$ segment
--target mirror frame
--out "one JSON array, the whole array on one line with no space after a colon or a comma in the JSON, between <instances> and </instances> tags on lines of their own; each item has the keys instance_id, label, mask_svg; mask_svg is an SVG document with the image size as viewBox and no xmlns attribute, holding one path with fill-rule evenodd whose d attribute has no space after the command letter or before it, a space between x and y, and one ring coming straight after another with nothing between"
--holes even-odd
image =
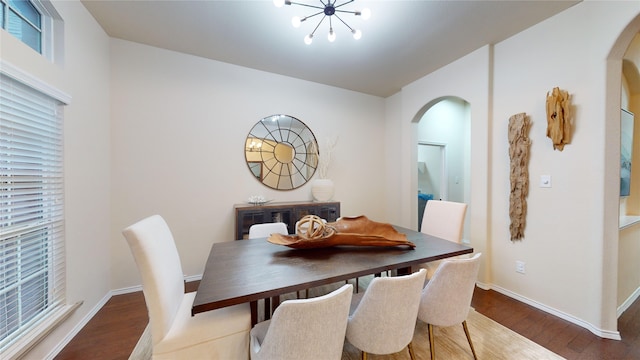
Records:
<instances>
[{"instance_id":1,"label":"mirror frame","mask_svg":"<svg viewBox=\"0 0 640 360\"><path fill-rule=\"evenodd\" d=\"M318 144L315 136L307 125L293 116L281 114L274 114L266 117L258 121L251 129L245 141L245 160L252 176L268 187L278 190L291 190L299 188L311 180L318 166ZM257 176L255 171L256 163L260 164L260 177Z\"/></svg>"}]
</instances>

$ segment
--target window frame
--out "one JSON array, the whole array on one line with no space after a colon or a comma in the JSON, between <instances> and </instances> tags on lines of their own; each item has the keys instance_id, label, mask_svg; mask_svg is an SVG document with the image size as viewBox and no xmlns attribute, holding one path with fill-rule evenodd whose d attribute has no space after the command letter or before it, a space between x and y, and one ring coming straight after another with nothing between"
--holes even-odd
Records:
<instances>
[{"instance_id":1,"label":"window frame","mask_svg":"<svg viewBox=\"0 0 640 360\"><path fill-rule=\"evenodd\" d=\"M63 320L71 314L81 303L68 305L65 300L66 288L65 280L66 276L66 256L64 252L64 202L60 207L62 214L57 226L61 227L58 232L58 239L55 246L62 246L62 251L58 248L49 248L59 252L59 256L55 262L56 268L49 272L49 264L44 265L48 268L47 279L49 286L47 295L47 301L55 300L55 305L41 312L25 324L15 333L7 337L11 339L1 342L0 354L9 358L19 357L39 341ZM56 116L60 127L59 150L63 152L63 137L62 133L63 117L63 106L70 103L71 97L64 93L35 78L12 65L0 59L0 74L7 77L11 81L19 83L34 93L44 94L56 103L55 107L60 114ZM59 154L59 162L61 177L61 191L64 196L64 158L62 153ZM55 295L57 299L52 299L50 290L57 286ZM21 229L11 229L11 233L26 230L26 226ZM6 238L10 235L8 230L3 236ZM64 201L63 195L59 201ZM56 277L51 279L50 275ZM3 83L7 80L2 79Z\"/></svg>"},{"instance_id":2,"label":"window frame","mask_svg":"<svg viewBox=\"0 0 640 360\"><path fill-rule=\"evenodd\" d=\"M28 0L40 14L40 28L38 29L40 33L40 51L35 50L30 45L26 44L30 48L39 53L52 62L62 62L61 54L63 47L63 23L60 16L49 0ZM23 40L10 33L6 27L8 26L9 0L0 0L0 6L4 11L0 20L0 27L10 35L15 37L24 43Z\"/></svg>"}]
</instances>

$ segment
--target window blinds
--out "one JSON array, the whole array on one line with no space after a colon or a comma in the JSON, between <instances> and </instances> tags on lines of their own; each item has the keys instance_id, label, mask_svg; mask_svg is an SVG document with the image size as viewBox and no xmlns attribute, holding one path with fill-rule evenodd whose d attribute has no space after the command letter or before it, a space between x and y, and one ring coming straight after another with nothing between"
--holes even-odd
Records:
<instances>
[{"instance_id":1,"label":"window blinds","mask_svg":"<svg viewBox=\"0 0 640 360\"><path fill-rule=\"evenodd\" d=\"M26 333L36 328L64 304L65 284L65 265L63 200L62 107L60 102L3 74L0 77L0 354Z\"/></svg>"}]
</instances>

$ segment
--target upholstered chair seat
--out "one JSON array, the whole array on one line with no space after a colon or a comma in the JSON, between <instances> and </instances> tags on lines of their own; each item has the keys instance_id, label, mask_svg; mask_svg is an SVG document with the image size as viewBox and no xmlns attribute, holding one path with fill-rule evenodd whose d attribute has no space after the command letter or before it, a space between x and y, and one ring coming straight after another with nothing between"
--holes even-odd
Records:
<instances>
[{"instance_id":1,"label":"upholstered chair seat","mask_svg":"<svg viewBox=\"0 0 640 360\"><path fill-rule=\"evenodd\" d=\"M319 297L304 299L286 300L275 310L272 319L256 324L251 331L251 338L250 353L253 360L269 359L286 360L315 360L319 359L334 360L340 360L342 355L349 308L353 290L353 286L348 284L328 294Z\"/></svg>"},{"instance_id":2,"label":"upholstered chair seat","mask_svg":"<svg viewBox=\"0 0 640 360\"><path fill-rule=\"evenodd\" d=\"M462 324L474 358L477 358L466 322L469 311L477 277L479 270L481 253L476 253L473 257L464 259L448 259L443 261L427 284L422 293L417 318L427 324L428 334L430 345L431 359L435 360L435 352L433 326L449 327L458 324Z\"/></svg>"},{"instance_id":3,"label":"upholstered chair seat","mask_svg":"<svg viewBox=\"0 0 640 360\"><path fill-rule=\"evenodd\" d=\"M247 359L249 355L249 332L252 327L249 304L236 305L191 316L191 309L196 292L184 293L183 273L179 256L171 231L162 217L155 215L138 222L124 229L123 233L129 244L142 279L143 292L149 315L153 359Z\"/></svg>"},{"instance_id":4,"label":"upholstered chair seat","mask_svg":"<svg viewBox=\"0 0 640 360\"><path fill-rule=\"evenodd\" d=\"M437 200L429 200L426 204L423 215L420 232L460 244L462 238L465 216L468 204L456 202ZM419 265L427 270L427 280L431 278L441 262L441 260Z\"/></svg>"},{"instance_id":5,"label":"upholstered chair seat","mask_svg":"<svg viewBox=\"0 0 640 360\"><path fill-rule=\"evenodd\" d=\"M355 309L349 318L346 335L347 341L362 351L362 358L367 359L367 353L382 355L396 353L408 347L411 359L415 359L411 344L414 333L423 285L425 280L426 270L422 269L410 275L391 277L377 277L373 279L367 288L358 304L354 305Z\"/></svg>"}]
</instances>

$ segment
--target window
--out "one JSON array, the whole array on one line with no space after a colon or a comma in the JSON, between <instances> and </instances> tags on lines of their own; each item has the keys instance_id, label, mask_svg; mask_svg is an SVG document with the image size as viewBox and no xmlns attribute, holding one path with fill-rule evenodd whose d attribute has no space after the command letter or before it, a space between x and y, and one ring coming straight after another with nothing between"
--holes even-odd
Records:
<instances>
[{"instance_id":1,"label":"window","mask_svg":"<svg viewBox=\"0 0 640 360\"><path fill-rule=\"evenodd\" d=\"M0 13L2 16L2 28L6 30L39 53L42 53L42 14L34 5L31 1L21 0L0 0L2 9Z\"/></svg>"},{"instance_id":2,"label":"window","mask_svg":"<svg viewBox=\"0 0 640 360\"><path fill-rule=\"evenodd\" d=\"M5 75L0 73L0 354L24 340L29 334L38 329L65 305L65 269L63 191L62 122L62 106L61 102Z\"/></svg>"}]
</instances>

